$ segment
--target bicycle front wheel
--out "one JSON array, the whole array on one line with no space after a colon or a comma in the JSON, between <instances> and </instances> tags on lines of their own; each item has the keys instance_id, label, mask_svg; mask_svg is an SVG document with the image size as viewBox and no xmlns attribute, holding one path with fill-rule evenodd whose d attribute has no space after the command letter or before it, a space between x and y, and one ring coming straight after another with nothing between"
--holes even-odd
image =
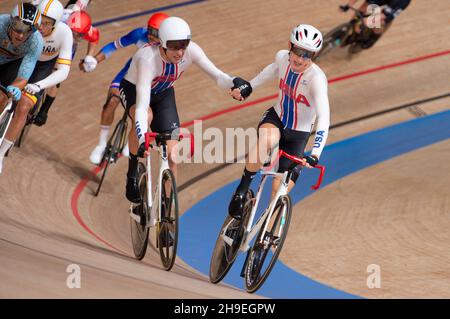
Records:
<instances>
[{"instance_id":1,"label":"bicycle front wheel","mask_svg":"<svg viewBox=\"0 0 450 319\"><path fill-rule=\"evenodd\" d=\"M141 201L139 205L134 206L134 213L139 216L140 220L139 222L132 218L130 218L131 234L133 249L136 259L141 260L145 257L148 244L149 232L149 227L147 227L148 216L150 213L150 209L147 204L148 204L147 191L147 177L146 170L145 166L140 162L138 166L139 176L139 186Z\"/></svg>"},{"instance_id":2,"label":"bicycle front wheel","mask_svg":"<svg viewBox=\"0 0 450 319\"><path fill-rule=\"evenodd\" d=\"M261 228L249 253L249 257L245 269L245 284L247 292L252 293L259 289L265 281L270 273L281 251L288 232L292 210L291 200L289 195L284 195L278 199L273 212L271 216L266 218L266 220Z\"/></svg>"},{"instance_id":3,"label":"bicycle front wheel","mask_svg":"<svg viewBox=\"0 0 450 319\"><path fill-rule=\"evenodd\" d=\"M233 218L227 214L216 241L210 264L209 278L211 283L218 283L223 279L231 268L236 258L244 236L245 228L248 222L253 204L254 195L252 190L249 190L247 194L243 215L243 220L242 222Z\"/></svg>"},{"instance_id":4,"label":"bicycle front wheel","mask_svg":"<svg viewBox=\"0 0 450 319\"><path fill-rule=\"evenodd\" d=\"M165 169L162 174L162 178L160 187L161 191L160 214L160 219L157 225L157 243L162 264L165 270L169 271L173 266L176 258L178 238L179 209L176 185L175 179L173 173L170 169Z\"/></svg>"}]
</instances>

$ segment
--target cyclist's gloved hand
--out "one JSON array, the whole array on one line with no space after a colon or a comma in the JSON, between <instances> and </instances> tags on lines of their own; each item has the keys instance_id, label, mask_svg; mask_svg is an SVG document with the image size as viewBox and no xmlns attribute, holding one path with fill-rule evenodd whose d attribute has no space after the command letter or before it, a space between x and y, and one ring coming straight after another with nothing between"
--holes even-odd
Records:
<instances>
[{"instance_id":1,"label":"cyclist's gloved hand","mask_svg":"<svg viewBox=\"0 0 450 319\"><path fill-rule=\"evenodd\" d=\"M341 11L346 12L350 9L350 7L347 3L347 5L340 5L339 7Z\"/></svg>"},{"instance_id":2,"label":"cyclist's gloved hand","mask_svg":"<svg viewBox=\"0 0 450 319\"><path fill-rule=\"evenodd\" d=\"M7 86L6 90L13 98L13 99L17 101L20 100L22 94L20 89L14 86L10 86L12 85L8 86Z\"/></svg>"},{"instance_id":3,"label":"cyclist's gloved hand","mask_svg":"<svg viewBox=\"0 0 450 319\"><path fill-rule=\"evenodd\" d=\"M252 92L252 88L250 83L247 81L239 77L237 77L233 79L233 82L234 86L230 90L239 89L240 91L241 96L245 99L250 96Z\"/></svg>"},{"instance_id":4,"label":"cyclist's gloved hand","mask_svg":"<svg viewBox=\"0 0 450 319\"><path fill-rule=\"evenodd\" d=\"M316 156L310 155L306 156L304 158L309 165L313 167L314 167L318 164L319 160Z\"/></svg>"},{"instance_id":5,"label":"cyclist's gloved hand","mask_svg":"<svg viewBox=\"0 0 450 319\"><path fill-rule=\"evenodd\" d=\"M85 72L90 72L94 71L98 63L98 62L95 57L88 55L83 59L83 68Z\"/></svg>"},{"instance_id":6,"label":"cyclist's gloved hand","mask_svg":"<svg viewBox=\"0 0 450 319\"><path fill-rule=\"evenodd\" d=\"M145 147L145 143L141 143L138 149L137 156L142 158L145 157L145 151L146 151Z\"/></svg>"},{"instance_id":7,"label":"cyclist's gloved hand","mask_svg":"<svg viewBox=\"0 0 450 319\"><path fill-rule=\"evenodd\" d=\"M26 92L32 95L34 95L40 92L41 90L40 86L36 84L32 84L30 83L26 85L24 89Z\"/></svg>"}]
</instances>

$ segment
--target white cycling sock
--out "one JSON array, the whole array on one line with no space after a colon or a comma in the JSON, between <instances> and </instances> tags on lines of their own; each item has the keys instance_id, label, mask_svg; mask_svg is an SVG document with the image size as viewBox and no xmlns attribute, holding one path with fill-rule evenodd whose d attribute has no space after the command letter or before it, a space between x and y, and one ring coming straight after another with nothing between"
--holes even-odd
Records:
<instances>
[{"instance_id":1,"label":"white cycling sock","mask_svg":"<svg viewBox=\"0 0 450 319\"><path fill-rule=\"evenodd\" d=\"M100 125L100 132L99 141L99 145L106 146L108 138L109 132L111 126L104 125Z\"/></svg>"},{"instance_id":2,"label":"white cycling sock","mask_svg":"<svg viewBox=\"0 0 450 319\"><path fill-rule=\"evenodd\" d=\"M3 158L10 147L12 147L14 143L6 139L5 138L0 146L0 157L2 157Z\"/></svg>"}]
</instances>

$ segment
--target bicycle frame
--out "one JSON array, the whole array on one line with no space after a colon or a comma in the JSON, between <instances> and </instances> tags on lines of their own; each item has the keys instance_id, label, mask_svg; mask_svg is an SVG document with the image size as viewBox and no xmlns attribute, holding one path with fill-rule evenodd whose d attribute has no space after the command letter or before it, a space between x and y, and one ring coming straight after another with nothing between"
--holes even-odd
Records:
<instances>
[{"instance_id":1,"label":"bicycle frame","mask_svg":"<svg viewBox=\"0 0 450 319\"><path fill-rule=\"evenodd\" d=\"M151 159L150 154L147 158L147 171L146 175L147 181L147 197L148 201L147 205L151 208L150 214L149 227L155 226L157 220L161 220L161 216L155 216L160 213L161 197L161 191L160 186L161 184L163 171L169 168L167 153L167 144L162 144L158 147L158 151L160 155L161 161L158 177L157 184L155 192L155 197L153 200L151 195L152 189Z\"/></svg>"},{"instance_id":2,"label":"bicycle frame","mask_svg":"<svg viewBox=\"0 0 450 319\"><path fill-rule=\"evenodd\" d=\"M262 177L258 189L256 197L252 199L253 203L249 219L247 223L243 237L239 250L246 253L250 248L250 243L262 227L266 220L270 220L271 216L275 210L275 206L280 197L288 194L288 186L292 171L290 170L280 173L270 171L260 170ZM254 225L254 220L262 194L263 189L267 180L267 176L281 177L281 183L274 197L271 201L268 207ZM321 173L316 184L311 187L314 191L320 187L325 169L324 166L316 165L315 168L320 169ZM229 245L231 246L233 242L231 238L225 235L226 231L233 221L231 219L227 226L223 228L221 235L222 239ZM281 150L278 155L278 159L283 155L294 162L301 163L301 159L288 154ZM281 222L279 231L281 234L284 221L285 210L282 214L283 218ZM267 224L264 224L265 228L263 234L266 232ZM273 166L271 164L270 170Z\"/></svg>"},{"instance_id":3,"label":"bicycle frame","mask_svg":"<svg viewBox=\"0 0 450 319\"><path fill-rule=\"evenodd\" d=\"M5 126L3 127L5 128L0 128L2 130L0 138L0 145L2 143L7 132L13 117L13 115L12 113L14 112L13 103L12 99L10 98L4 109L0 115L0 123L2 123L4 119L8 116L10 116L9 117ZM10 114L10 115L8 114L9 112Z\"/></svg>"},{"instance_id":4,"label":"bicycle frame","mask_svg":"<svg viewBox=\"0 0 450 319\"><path fill-rule=\"evenodd\" d=\"M265 221L271 218L277 202L280 197L288 193L288 184L291 174L288 170L283 173L277 173L273 172L259 171L263 176L260 183L255 201L252 207L250 218L246 226L246 229L244 235L244 239L241 244L240 249L243 253L244 252L248 251L250 247L250 243L259 231L263 225ZM265 211L259 218L257 222L253 226L253 223L261 196L268 176L281 176L281 184L277 191L276 195L274 197L271 201L268 208ZM267 224L263 226L267 228ZM265 228L264 232L267 230ZM282 230L280 227L280 231Z\"/></svg>"},{"instance_id":5,"label":"bicycle frame","mask_svg":"<svg viewBox=\"0 0 450 319\"><path fill-rule=\"evenodd\" d=\"M160 155L161 163L160 165L157 184L153 198L152 196L152 184L151 161L151 155L147 156L146 161L146 167L147 171L145 175L147 180L147 204L150 209L149 220L146 221L146 227L152 227L156 225L157 221L161 221L161 216L159 215L161 211L160 207L161 203L161 190L160 186L163 178L163 172L169 168L167 145L165 142L158 145L158 152ZM145 149L148 150L151 146L153 148L150 143L150 138L154 138L159 134L150 132L145 134ZM193 147L194 143L193 139L193 135L189 134L180 134L178 138L182 139L189 136L191 140L191 156L193 153ZM132 218L138 222L140 222L140 217L133 214L133 209L130 209L130 214Z\"/></svg>"}]
</instances>

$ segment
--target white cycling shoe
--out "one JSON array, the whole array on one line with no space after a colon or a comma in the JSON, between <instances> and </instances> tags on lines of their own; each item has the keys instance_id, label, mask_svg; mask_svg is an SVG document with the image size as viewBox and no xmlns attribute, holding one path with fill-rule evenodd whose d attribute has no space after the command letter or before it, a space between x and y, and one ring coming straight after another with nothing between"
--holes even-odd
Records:
<instances>
[{"instance_id":1,"label":"white cycling shoe","mask_svg":"<svg viewBox=\"0 0 450 319\"><path fill-rule=\"evenodd\" d=\"M95 164L96 165L100 164L100 163L102 160L106 145L97 145L91 153L89 158L91 163Z\"/></svg>"},{"instance_id":2,"label":"white cycling shoe","mask_svg":"<svg viewBox=\"0 0 450 319\"><path fill-rule=\"evenodd\" d=\"M0 175L2 172L3 158L4 157L0 158Z\"/></svg>"}]
</instances>

